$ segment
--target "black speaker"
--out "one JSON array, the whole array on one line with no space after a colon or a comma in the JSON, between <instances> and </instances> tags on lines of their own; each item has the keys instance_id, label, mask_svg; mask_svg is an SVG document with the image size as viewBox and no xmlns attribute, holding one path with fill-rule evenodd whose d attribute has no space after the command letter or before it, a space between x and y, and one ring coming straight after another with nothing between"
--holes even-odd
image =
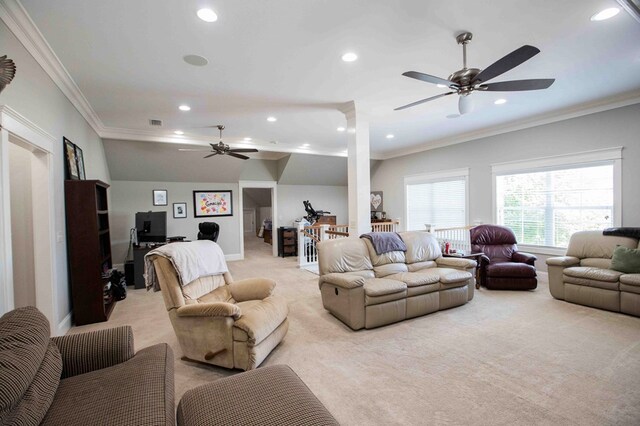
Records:
<instances>
[{"instance_id":1,"label":"black speaker","mask_svg":"<svg viewBox=\"0 0 640 426\"><path fill-rule=\"evenodd\" d=\"M131 261L126 261L124 266L125 272L125 278L126 284L127 286L134 285L134 263L131 259Z\"/></svg>"}]
</instances>

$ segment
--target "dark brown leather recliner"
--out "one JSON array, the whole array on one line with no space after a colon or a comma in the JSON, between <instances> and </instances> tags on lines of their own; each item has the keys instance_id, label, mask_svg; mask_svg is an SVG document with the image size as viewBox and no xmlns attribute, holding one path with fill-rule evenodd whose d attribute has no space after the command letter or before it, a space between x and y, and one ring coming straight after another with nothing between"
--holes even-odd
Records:
<instances>
[{"instance_id":1,"label":"dark brown leather recliner","mask_svg":"<svg viewBox=\"0 0 640 426\"><path fill-rule=\"evenodd\" d=\"M537 287L536 271L534 263L537 258L533 255L518 251L516 238L512 230L504 226L492 225L481 225L470 229L472 253L484 253L479 262L479 272L480 284L489 289L516 290L531 290Z\"/></svg>"}]
</instances>

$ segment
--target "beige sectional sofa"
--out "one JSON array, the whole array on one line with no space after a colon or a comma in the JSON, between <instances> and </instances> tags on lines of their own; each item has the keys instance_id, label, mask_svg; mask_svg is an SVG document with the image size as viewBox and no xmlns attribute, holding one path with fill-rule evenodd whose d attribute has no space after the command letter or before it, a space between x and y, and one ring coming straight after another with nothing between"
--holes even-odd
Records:
<instances>
[{"instance_id":1,"label":"beige sectional sofa","mask_svg":"<svg viewBox=\"0 0 640 426\"><path fill-rule=\"evenodd\" d=\"M640 316L640 274L626 274L610 269L613 252L617 245L633 249L640 248L638 239L634 238L602 235L602 231L582 231L572 235L565 256L547 259L550 292L554 298L574 303L622 313Z\"/></svg>"},{"instance_id":2,"label":"beige sectional sofa","mask_svg":"<svg viewBox=\"0 0 640 426\"><path fill-rule=\"evenodd\" d=\"M368 239L356 238L345 238L323 241L318 244L319 262L319 285L324 307L352 329L373 328L464 304L473 298L475 283L474 279L476 262L468 259L443 257L438 241L430 234L421 230L399 233L407 248L407 252L395 251L378 255Z\"/></svg>"}]
</instances>

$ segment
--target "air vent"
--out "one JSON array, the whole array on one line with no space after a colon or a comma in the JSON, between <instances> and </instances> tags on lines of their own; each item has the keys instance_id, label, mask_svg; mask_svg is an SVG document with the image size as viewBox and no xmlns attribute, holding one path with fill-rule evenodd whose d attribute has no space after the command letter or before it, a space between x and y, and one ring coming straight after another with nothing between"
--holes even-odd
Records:
<instances>
[{"instance_id":1,"label":"air vent","mask_svg":"<svg viewBox=\"0 0 640 426\"><path fill-rule=\"evenodd\" d=\"M153 126L162 126L162 121L160 120L154 119L150 119L149 122L150 125Z\"/></svg>"},{"instance_id":2,"label":"air vent","mask_svg":"<svg viewBox=\"0 0 640 426\"><path fill-rule=\"evenodd\" d=\"M617 0L618 3L634 18L640 23L640 0Z\"/></svg>"}]
</instances>

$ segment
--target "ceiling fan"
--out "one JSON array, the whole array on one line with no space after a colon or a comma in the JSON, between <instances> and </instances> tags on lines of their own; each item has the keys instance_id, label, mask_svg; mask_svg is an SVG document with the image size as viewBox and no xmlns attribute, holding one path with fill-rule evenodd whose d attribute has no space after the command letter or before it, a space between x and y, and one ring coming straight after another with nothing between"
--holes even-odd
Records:
<instances>
[{"instance_id":1,"label":"ceiling fan","mask_svg":"<svg viewBox=\"0 0 640 426\"><path fill-rule=\"evenodd\" d=\"M179 151L188 152L211 152L211 153L202 158L208 158L217 155L227 155L245 160L249 159L250 157L239 153L260 152L254 148L245 148L231 149L228 145L223 143L222 138L222 132L226 127L223 125L217 125L209 127L214 127L219 130L220 138L218 144L210 143L211 147L211 151L198 149L179 149Z\"/></svg>"},{"instance_id":2,"label":"ceiling fan","mask_svg":"<svg viewBox=\"0 0 640 426\"><path fill-rule=\"evenodd\" d=\"M456 93L459 97L458 109L461 115L473 111L473 104L469 95L475 91L523 91L547 89L554 83L555 79L527 79L488 83L486 82L514 68L528 60L540 52L538 48L528 45L524 45L495 62L483 70L476 68L467 68L466 51L466 46L472 39L472 32L463 32L456 37L457 43L463 46L463 68L453 73L446 79L414 71L405 72L402 75L419 80L435 84L441 87L448 87L452 91L424 99L394 109L401 110Z\"/></svg>"}]
</instances>

